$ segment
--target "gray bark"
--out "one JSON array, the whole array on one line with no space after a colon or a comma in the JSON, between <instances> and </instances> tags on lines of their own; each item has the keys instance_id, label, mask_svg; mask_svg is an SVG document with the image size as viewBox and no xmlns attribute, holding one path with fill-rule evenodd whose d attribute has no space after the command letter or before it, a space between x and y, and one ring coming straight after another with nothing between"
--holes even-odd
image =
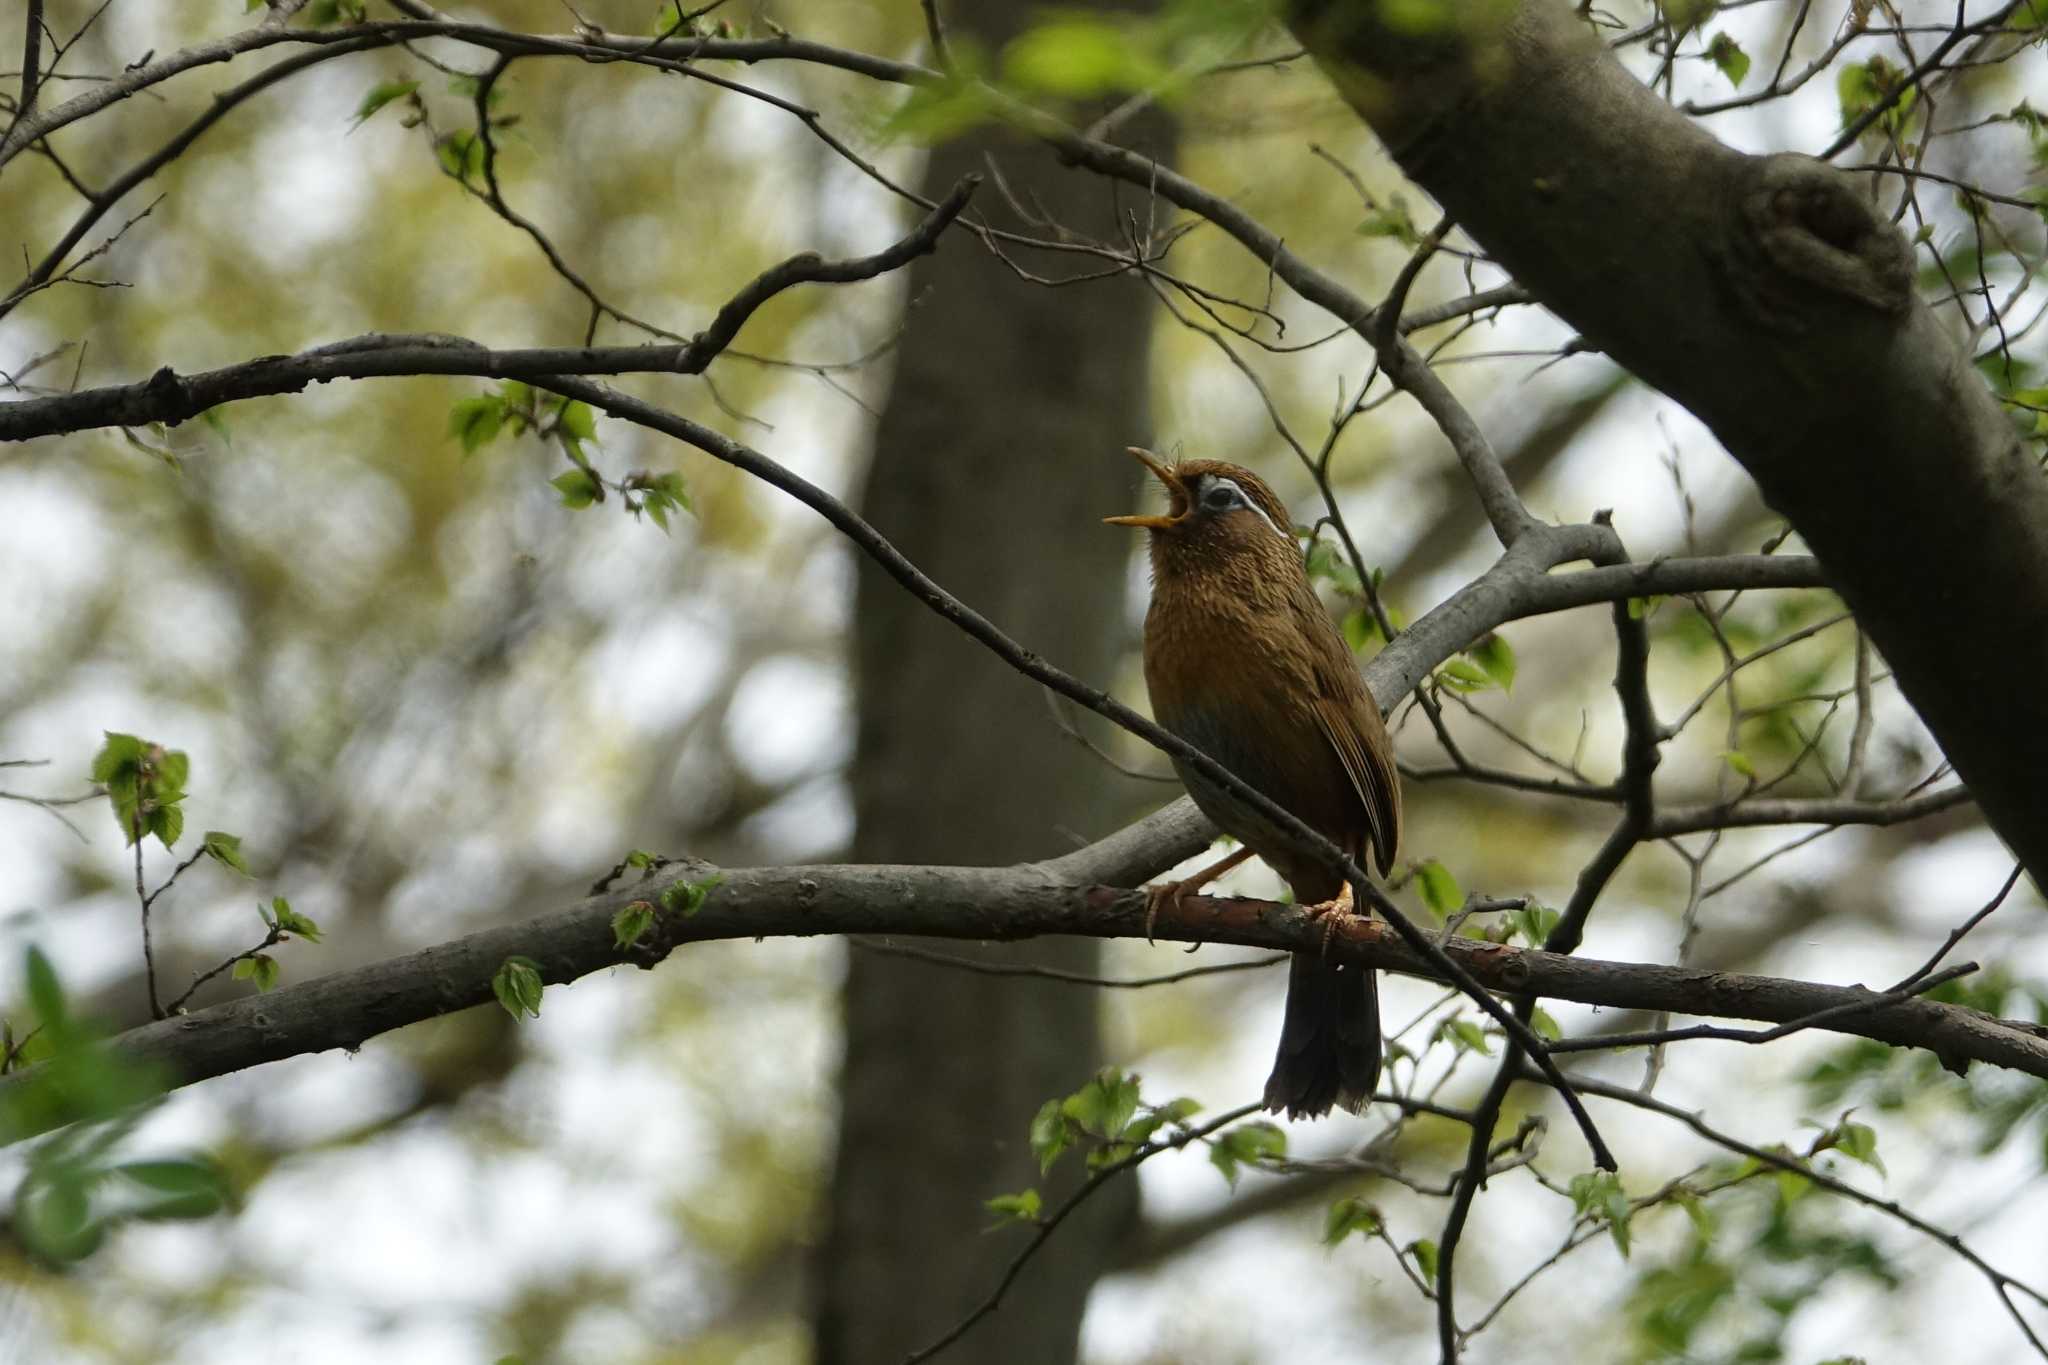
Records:
<instances>
[{"instance_id":1,"label":"gray bark","mask_svg":"<svg viewBox=\"0 0 2048 1365\"><path fill-rule=\"evenodd\" d=\"M2044 728L2048 730L2048 634L2030 625L2048 618L2048 484L1953 335L1915 294L1912 248L1874 206L1863 182L1808 157L1733 152L1637 82L1560 0L1524 0L1503 24L1468 17L1429 37L1391 34L1369 0L1313 0L1295 5L1294 28L1407 172L1535 296L1618 362L1699 415L1808 542L1995 827L2038 878L2048 875L2048 804L2040 796Z\"/></svg>"},{"instance_id":2,"label":"gray bark","mask_svg":"<svg viewBox=\"0 0 2048 1365\"><path fill-rule=\"evenodd\" d=\"M132 1029L104 1044L115 1055L150 1066L177 1087L304 1053L355 1047L394 1028L491 1001L493 975L512 954L530 956L550 986L623 966L654 967L676 951L697 942L816 935L910 935L954 939L943 951L958 957L972 941L1063 935L1136 938L1146 933L1144 896L1116 885L1135 879L1151 861L1150 851L1120 837L1050 864L1001 869L928 866L826 866L729 869L696 914L662 913L634 948L617 947L611 919L630 902L719 872L706 863L687 863L514 924L495 926L391 960L330 974ZM1867 988L1649 963L1606 961L1453 937L1443 949L1488 990L1630 1010L1787 1023L1932 1050L1952 1064L1975 1060L2048 1079L2048 1027L1918 998L1884 1004ZM1335 931L1293 906L1259 900L1188 897L1153 926L1160 941L1234 944L1286 951L1323 951L1381 969L1441 981L1442 971L1378 924L1348 920ZM19 1140L63 1121L45 1102L29 1104L38 1072L32 1068L0 1077L0 1141ZM1022 1330L1032 1277L1027 1273L1001 1311L999 1325L962 1358L991 1359L994 1337ZM1189 812L1158 833L1182 851L1201 846L1207 825ZM1092 1262L1117 1250L1064 1226L1059 1261L1076 1255ZM1041 981L1040 989L1093 999L1087 988ZM915 1040L929 1052L944 1051L950 1037ZM906 1125L898 1144L915 1149L921 1139ZM999 983L976 975L985 990Z\"/></svg>"}]
</instances>

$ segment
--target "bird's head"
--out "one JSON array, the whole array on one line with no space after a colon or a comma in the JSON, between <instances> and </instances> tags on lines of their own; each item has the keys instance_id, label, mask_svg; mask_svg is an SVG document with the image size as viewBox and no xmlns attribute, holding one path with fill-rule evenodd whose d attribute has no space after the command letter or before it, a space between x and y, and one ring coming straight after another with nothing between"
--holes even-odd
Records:
<instances>
[{"instance_id":1,"label":"bird's head","mask_svg":"<svg viewBox=\"0 0 2048 1365\"><path fill-rule=\"evenodd\" d=\"M1222 461L1194 460L1168 465L1146 450L1131 447L1128 453L1145 465L1167 491L1170 504L1164 513L1105 517L1106 524L1144 528L1152 532L1155 564L1164 572L1259 562L1300 566L1300 547L1289 529L1292 519L1276 494L1254 472Z\"/></svg>"}]
</instances>

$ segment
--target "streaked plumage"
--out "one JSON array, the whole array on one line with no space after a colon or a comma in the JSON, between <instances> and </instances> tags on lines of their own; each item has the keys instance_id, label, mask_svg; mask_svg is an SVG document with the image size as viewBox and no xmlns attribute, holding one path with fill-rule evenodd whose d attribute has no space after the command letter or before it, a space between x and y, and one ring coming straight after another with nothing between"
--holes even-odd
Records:
<instances>
[{"instance_id":1,"label":"streaked plumage","mask_svg":"<svg viewBox=\"0 0 2048 1365\"><path fill-rule=\"evenodd\" d=\"M1399 846L1401 814L1398 779L1380 711L1308 580L1286 507L1254 473L1228 463L1190 460L1167 468L1141 455L1168 489L1174 505L1162 516L1110 519L1150 529L1154 592L1145 629L1144 670L1155 717L1364 863L1368 856L1384 876ZM1324 1114L1334 1103L1355 1111L1371 1096L1381 1062L1376 992L1370 971L1308 954L1295 955L1282 1038L1265 1094L1266 1106L1298 1115ZM1344 885L1295 840L1190 766L1175 762L1182 780L1204 813L1276 869L1303 905L1331 902Z\"/></svg>"}]
</instances>

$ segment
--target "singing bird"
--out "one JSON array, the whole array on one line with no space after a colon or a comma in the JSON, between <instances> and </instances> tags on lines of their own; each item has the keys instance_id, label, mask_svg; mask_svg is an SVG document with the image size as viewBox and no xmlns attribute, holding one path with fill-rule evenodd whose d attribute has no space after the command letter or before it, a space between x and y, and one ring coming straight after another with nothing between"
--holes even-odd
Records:
<instances>
[{"instance_id":1,"label":"singing bird","mask_svg":"<svg viewBox=\"0 0 2048 1365\"><path fill-rule=\"evenodd\" d=\"M1108 524L1148 529L1153 589L1144 635L1144 671L1155 719L1364 864L1369 850L1382 877L1390 870L1400 839L1401 800L1391 745L1380 712L1347 647L1313 590L1285 507L1264 481L1242 467L1206 459L1166 465L1147 451L1130 449L1168 492L1166 513L1108 517ZM1292 962L1284 1025L1263 1102L1292 1116L1321 1116L1335 1104L1355 1113L1371 1098L1381 1065L1381 1041L1375 981L1369 968L1299 952ZM1173 765L1198 807L1243 848L1187 879L1153 888L1154 906L1190 893L1254 853L1266 861L1313 913L1343 913L1351 888L1297 839L1178 757Z\"/></svg>"}]
</instances>

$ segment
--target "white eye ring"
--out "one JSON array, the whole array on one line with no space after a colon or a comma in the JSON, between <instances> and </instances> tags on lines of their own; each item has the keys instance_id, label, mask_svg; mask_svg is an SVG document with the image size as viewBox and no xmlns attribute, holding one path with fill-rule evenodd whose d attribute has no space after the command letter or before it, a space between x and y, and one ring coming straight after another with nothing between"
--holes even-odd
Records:
<instances>
[{"instance_id":1,"label":"white eye ring","mask_svg":"<svg viewBox=\"0 0 2048 1365\"><path fill-rule=\"evenodd\" d=\"M1293 537L1281 531L1267 512L1246 494L1241 486L1234 480L1217 476L1203 478L1199 502L1204 511L1217 514L1238 509L1250 510L1276 534L1293 544ZM1220 499L1214 495L1222 491L1227 495Z\"/></svg>"}]
</instances>

